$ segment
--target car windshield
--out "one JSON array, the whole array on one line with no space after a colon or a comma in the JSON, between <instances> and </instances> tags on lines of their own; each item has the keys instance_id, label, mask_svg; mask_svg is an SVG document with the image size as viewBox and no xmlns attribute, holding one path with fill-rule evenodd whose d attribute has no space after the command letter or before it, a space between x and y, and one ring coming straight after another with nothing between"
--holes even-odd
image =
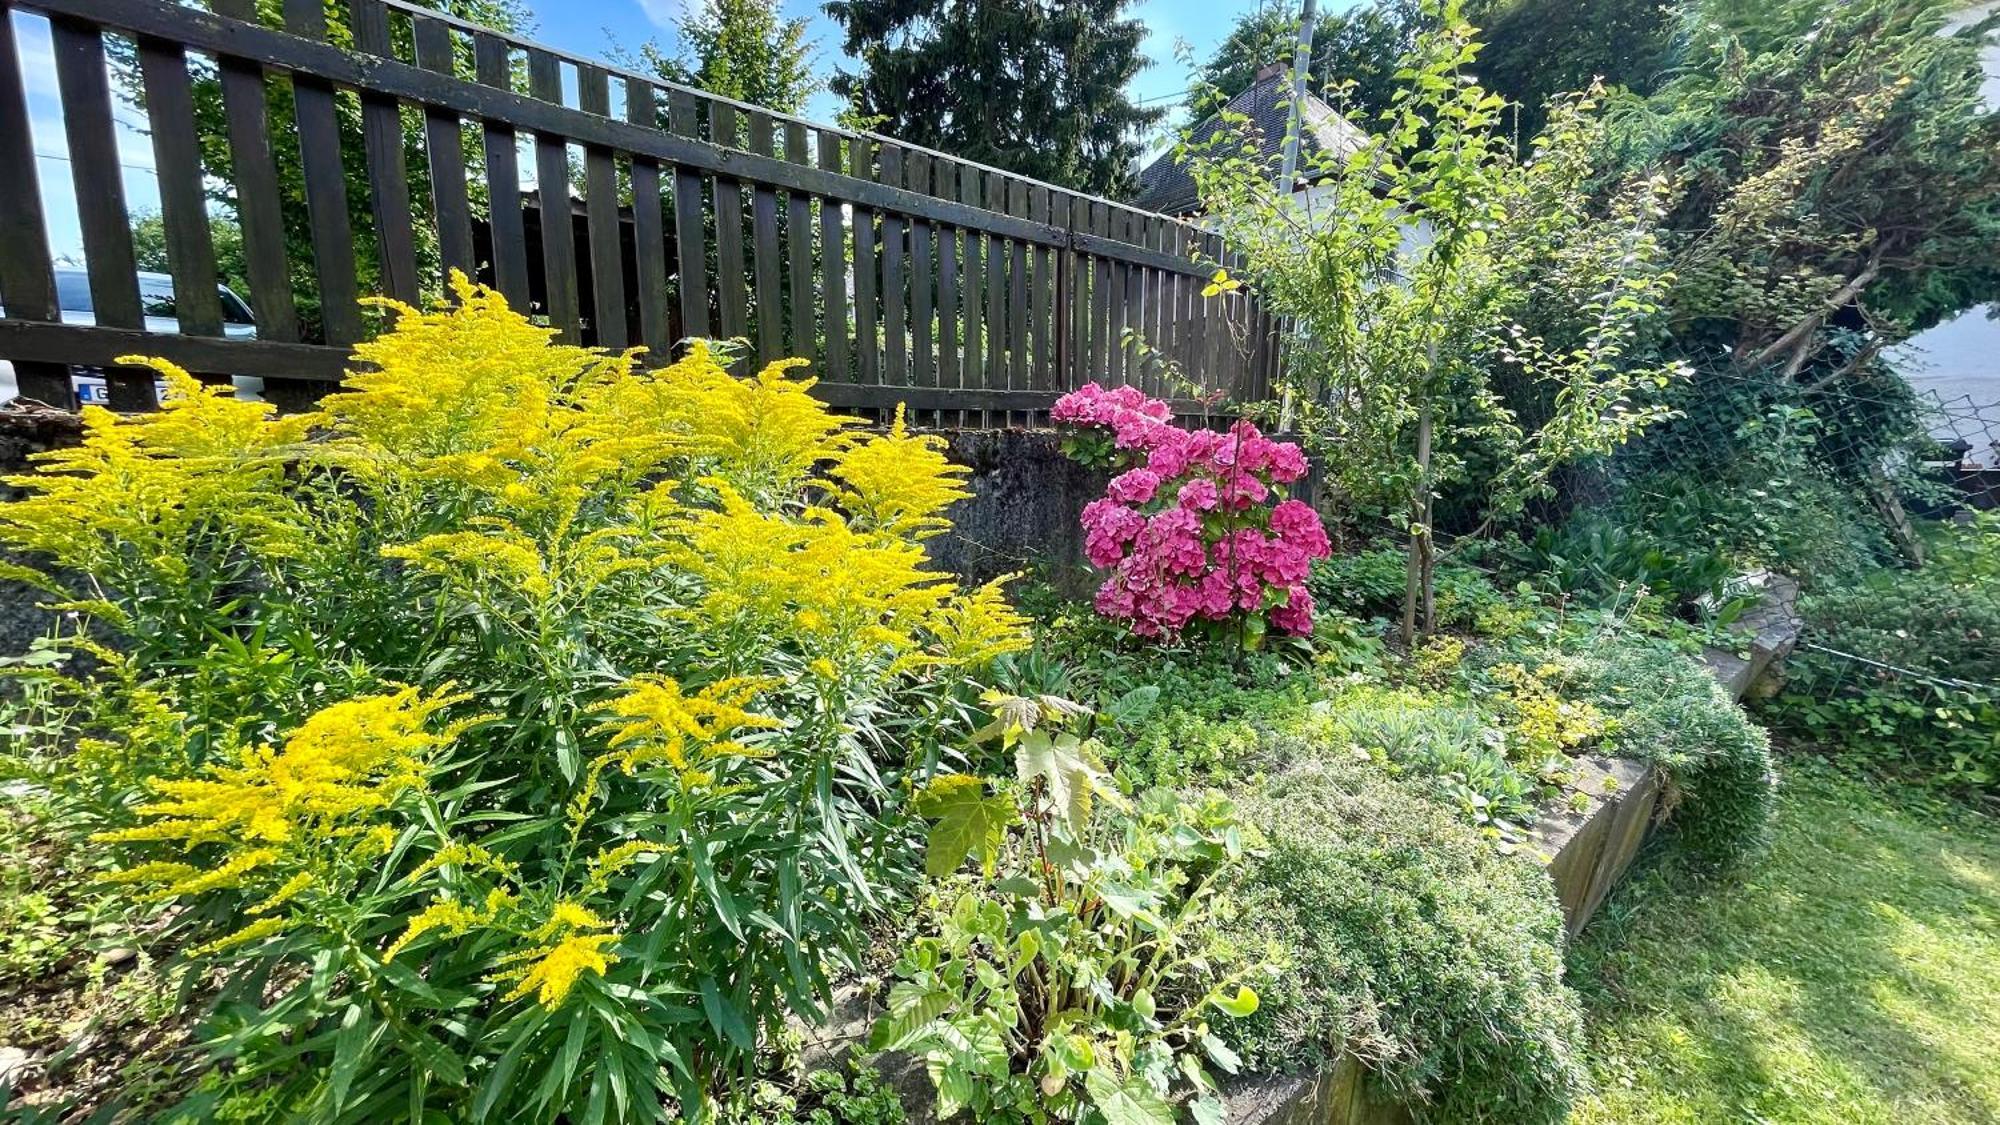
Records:
<instances>
[{"instance_id":1,"label":"car windshield","mask_svg":"<svg viewBox=\"0 0 2000 1125\"><path fill-rule=\"evenodd\" d=\"M87 273L75 270L60 270L55 273L60 310L92 315L94 308ZM150 317L172 319L176 317L173 282L168 277L143 277L138 278L143 315ZM242 300L224 286L217 286L223 319L226 323L247 325L254 323L251 313Z\"/></svg>"}]
</instances>

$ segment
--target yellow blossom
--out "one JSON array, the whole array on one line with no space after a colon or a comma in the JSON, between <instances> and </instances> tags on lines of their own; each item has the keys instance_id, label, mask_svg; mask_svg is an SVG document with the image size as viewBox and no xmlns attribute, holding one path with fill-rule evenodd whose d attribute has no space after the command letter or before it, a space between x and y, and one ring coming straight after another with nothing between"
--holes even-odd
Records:
<instances>
[{"instance_id":1,"label":"yellow blossom","mask_svg":"<svg viewBox=\"0 0 2000 1125\"><path fill-rule=\"evenodd\" d=\"M385 557L404 560L420 570L440 576L462 589L477 591L497 584L502 588L515 588L535 600L546 599L553 591L545 560L534 541L510 523L496 519L475 521L479 529L431 535L405 545L385 547L381 552Z\"/></svg>"},{"instance_id":2,"label":"yellow blossom","mask_svg":"<svg viewBox=\"0 0 2000 1125\"><path fill-rule=\"evenodd\" d=\"M971 470L950 463L943 455L944 440L933 436L911 436L906 432L904 407L898 406L888 435L858 438L838 457L830 471L838 499L854 524L889 534L926 538L949 529L950 523L941 514L956 501L970 497L960 482Z\"/></svg>"},{"instance_id":3,"label":"yellow blossom","mask_svg":"<svg viewBox=\"0 0 2000 1125\"><path fill-rule=\"evenodd\" d=\"M565 898L556 903L543 925L529 935L531 940L544 941L571 930L605 929L610 924L580 903Z\"/></svg>"},{"instance_id":4,"label":"yellow blossom","mask_svg":"<svg viewBox=\"0 0 2000 1125\"><path fill-rule=\"evenodd\" d=\"M1028 632L1028 620L1012 608L1005 596L1004 585L1012 575L997 578L968 593L953 598L933 615L932 629L937 636L943 659L950 664L972 667L983 666L1003 654L1025 650L1031 643Z\"/></svg>"},{"instance_id":5,"label":"yellow blossom","mask_svg":"<svg viewBox=\"0 0 2000 1125\"><path fill-rule=\"evenodd\" d=\"M495 982L515 980L517 985L502 998L512 1000L533 993L544 1008L553 1010L559 1006L580 978L587 972L602 976L618 958L605 949L620 939L618 934L573 934L553 944L510 956L507 960L525 963L494 975Z\"/></svg>"},{"instance_id":6,"label":"yellow blossom","mask_svg":"<svg viewBox=\"0 0 2000 1125\"><path fill-rule=\"evenodd\" d=\"M226 936L193 948L189 952L196 956L205 956L265 938L281 932L289 926L289 919L279 916L270 916L255 920Z\"/></svg>"},{"instance_id":7,"label":"yellow blossom","mask_svg":"<svg viewBox=\"0 0 2000 1125\"><path fill-rule=\"evenodd\" d=\"M585 889L587 895L608 893L610 877L634 863L641 855L651 853L663 853L668 850L666 846L643 840L632 840L600 852L589 861Z\"/></svg>"},{"instance_id":8,"label":"yellow blossom","mask_svg":"<svg viewBox=\"0 0 2000 1125\"><path fill-rule=\"evenodd\" d=\"M621 939L615 932L591 933L586 931L607 930L611 924L577 902L566 899L556 902L545 922L527 937L537 946L505 956L499 962L507 967L488 978L496 982L517 981L516 985L503 999L512 1000L533 992L544 1008L557 1008L585 971L603 975L618 958L605 948Z\"/></svg>"},{"instance_id":9,"label":"yellow blossom","mask_svg":"<svg viewBox=\"0 0 2000 1125\"><path fill-rule=\"evenodd\" d=\"M802 358L775 361L750 379L736 379L717 363L707 342L696 340L682 358L626 391L620 403L623 414L660 431L678 436L684 453L704 472L728 481L736 489L764 497L788 490L822 460L839 451L839 433L854 420L834 414L808 393L815 381L787 379L786 371L806 364Z\"/></svg>"},{"instance_id":10,"label":"yellow blossom","mask_svg":"<svg viewBox=\"0 0 2000 1125\"><path fill-rule=\"evenodd\" d=\"M953 591L947 578L929 570L923 549L914 541L854 531L836 511L808 508L799 519L761 511L724 482L709 480L719 493L719 510L689 509L674 521L675 540L662 551L662 560L694 576L701 582L701 598L688 614L703 624L725 626L741 620L774 637L796 637L812 656L824 656L839 663L866 657L873 650L902 651L918 647L916 632Z\"/></svg>"},{"instance_id":11,"label":"yellow blossom","mask_svg":"<svg viewBox=\"0 0 2000 1125\"><path fill-rule=\"evenodd\" d=\"M452 899L440 898L412 917L403 932L384 952L383 961L390 961L417 939L428 933L442 930L448 936L459 936L491 921L494 915L491 910L476 910Z\"/></svg>"},{"instance_id":12,"label":"yellow blossom","mask_svg":"<svg viewBox=\"0 0 2000 1125\"><path fill-rule=\"evenodd\" d=\"M153 787L162 797L138 808L151 824L101 835L102 840L181 839L193 844L211 841L284 843L302 831L387 805L405 790L421 786L424 759L456 737L462 723L437 733L424 728L431 715L465 697L439 694L425 699L413 687L393 694L367 697L335 703L308 718L279 748L252 747L243 752L239 765L212 767L205 778L156 780Z\"/></svg>"},{"instance_id":13,"label":"yellow blossom","mask_svg":"<svg viewBox=\"0 0 2000 1125\"><path fill-rule=\"evenodd\" d=\"M744 709L752 697L776 681L767 678L737 677L712 683L690 697L676 680L665 676L646 676L626 681L625 692L599 708L615 718L604 724L612 733L610 759L630 773L656 762L665 762L688 785L707 784L713 777L707 767L724 758L753 756L753 750L727 735L739 730L774 729L783 725L779 720Z\"/></svg>"},{"instance_id":14,"label":"yellow blossom","mask_svg":"<svg viewBox=\"0 0 2000 1125\"><path fill-rule=\"evenodd\" d=\"M505 878L514 878L516 874L515 866L478 844L451 843L440 849L411 872L408 878L413 881L430 872L448 866L462 867L489 872Z\"/></svg>"},{"instance_id":15,"label":"yellow blossom","mask_svg":"<svg viewBox=\"0 0 2000 1125\"><path fill-rule=\"evenodd\" d=\"M250 907L246 913L253 914L267 913L289 902L299 894L312 887L317 882L316 877L309 872L300 872L295 874L264 900Z\"/></svg>"},{"instance_id":16,"label":"yellow blossom","mask_svg":"<svg viewBox=\"0 0 2000 1125\"><path fill-rule=\"evenodd\" d=\"M156 899L194 897L231 889L257 896L244 913L267 917L206 948L217 952L289 925L278 912L310 888L332 889L354 876L338 874L382 853L395 837L381 838L386 825L366 823L367 816L394 803L405 792L422 787L429 758L456 738L464 723L427 730L430 716L464 697L447 694L423 696L413 689L335 703L307 718L279 747L253 746L191 778L157 779L150 784L158 797L137 807L142 823L94 837L107 843L174 842L186 849L214 848L215 860L203 866L188 862L145 862L108 876L114 882L155 887L145 897Z\"/></svg>"},{"instance_id":17,"label":"yellow blossom","mask_svg":"<svg viewBox=\"0 0 2000 1125\"><path fill-rule=\"evenodd\" d=\"M187 558L210 552L196 545L213 534L252 546L260 537L258 515L283 505L284 452L301 441L313 418L306 414L274 421L269 404L236 401L230 388L205 386L173 364L127 355L118 362L153 367L162 373L173 392L158 411L121 417L97 406L82 409L84 436L78 445L35 455L41 471L5 478L26 495L0 507L0 543L48 557L62 567L88 572L114 585L149 580L178 585L187 577Z\"/></svg>"}]
</instances>

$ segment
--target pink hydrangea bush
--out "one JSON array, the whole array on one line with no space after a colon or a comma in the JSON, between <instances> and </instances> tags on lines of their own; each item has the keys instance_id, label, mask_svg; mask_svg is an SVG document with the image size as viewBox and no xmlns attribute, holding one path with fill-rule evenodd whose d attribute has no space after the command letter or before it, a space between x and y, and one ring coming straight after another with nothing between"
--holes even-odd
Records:
<instances>
[{"instance_id":1,"label":"pink hydrangea bush","mask_svg":"<svg viewBox=\"0 0 2000 1125\"><path fill-rule=\"evenodd\" d=\"M1122 470L1110 480L1105 496L1087 505L1082 515L1088 561L1111 572L1095 598L1099 613L1128 622L1135 634L1172 638L1197 621L1244 624L1246 636L1261 636L1265 626L1306 635L1313 627L1313 601L1305 585L1310 562L1330 553L1324 525L1308 504L1282 496L1281 489L1307 472L1306 456L1297 445L1268 439L1253 424L1241 420L1225 431L1189 430L1173 425L1170 405L1127 386L1107 390L1093 383L1058 400L1050 417L1072 430L1065 448L1084 464Z\"/></svg>"}]
</instances>

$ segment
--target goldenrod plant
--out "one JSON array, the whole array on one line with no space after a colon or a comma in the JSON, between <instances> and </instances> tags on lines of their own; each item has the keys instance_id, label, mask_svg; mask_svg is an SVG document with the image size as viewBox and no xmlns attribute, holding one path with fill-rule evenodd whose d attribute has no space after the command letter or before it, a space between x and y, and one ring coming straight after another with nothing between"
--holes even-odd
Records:
<instances>
[{"instance_id":1,"label":"goldenrod plant","mask_svg":"<svg viewBox=\"0 0 2000 1125\"><path fill-rule=\"evenodd\" d=\"M312 1120L631 1121L710 1118L739 1098L763 1048L786 1018L819 1018L835 974L855 964L872 921L908 896L922 872L906 798L968 733L985 665L1025 645L1023 623L996 586L964 591L928 566L922 545L966 491L935 440L894 425L872 433L818 403L791 359L738 379L700 342L655 371L622 354L559 346L492 292L455 276L453 306L426 311L390 302L395 329L357 349L355 374L312 415L279 418L155 362L174 391L158 414L125 417L86 407L86 441L11 482L27 495L0 508L0 542L43 563L30 577L71 610L50 658L20 666L58 723L10 748L108 862L102 888L185 964L208 1060L231 1060L198 1085L199 1112L226 1115L233 1100Z\"/></svg>"}]
</instances>

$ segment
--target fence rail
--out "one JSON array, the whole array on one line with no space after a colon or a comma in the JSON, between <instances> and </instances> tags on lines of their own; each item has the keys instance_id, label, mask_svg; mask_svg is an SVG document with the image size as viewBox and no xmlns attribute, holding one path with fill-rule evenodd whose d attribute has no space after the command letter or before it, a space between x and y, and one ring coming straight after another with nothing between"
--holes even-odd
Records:
<instances>
[{"instance_id":1,"label":"fence rail","mask_svg":"<svg viewBox=\"0 0 2000 1125\"><path fill-rule=\"evenodd\" d=\"M1266 397L1279 363L1277 324L1248 297L1202 298L1205 275L1231 254L1202 228L876 136L807 122L573 56L400 0L283 0L281 27L258 23L256 0L211 0L208 9L151 0L0 0L0 359L13 360L23 394L67 405L71 364L104 367L114 407L151 408L151 378L111 365L119 354L157 354L204 373L261 376L277 401L308 400L343 373L349 349L376 327L356 301L371 291L415 302L437 294L452 268L476 275L577 342L617 348L642 343L658 358L687 336L742 337L759 361L797 354L812 359L823 396L839 407L879 411L905 401L925 422L977 424L1031 419L1063 391L1092 379L1134 383L1155 394L1181 398L1189 385L1242 402ZM95 322L64 324L42 206L17 30L35 17L48 20ZM121 190L114 121L119 103L139 105L151 139L178 332L150 330L140 298L131 215ZM256 340L227 337L211 217L236 224Z\"/></svg>"}]
</instances>

